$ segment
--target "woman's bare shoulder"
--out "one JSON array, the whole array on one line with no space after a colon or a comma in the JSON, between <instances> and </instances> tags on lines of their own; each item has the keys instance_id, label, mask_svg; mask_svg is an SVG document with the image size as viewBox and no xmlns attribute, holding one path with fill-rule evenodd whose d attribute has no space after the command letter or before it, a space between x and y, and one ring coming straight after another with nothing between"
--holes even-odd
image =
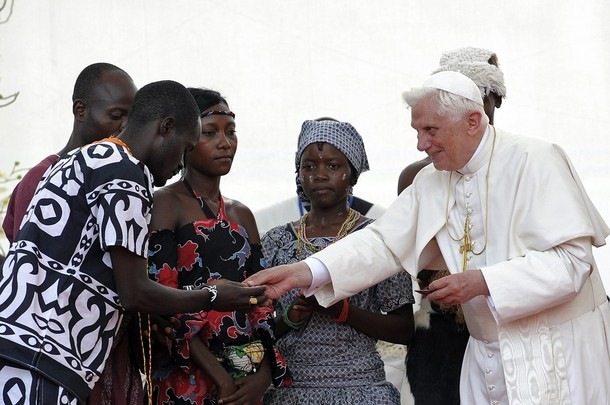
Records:
<instances>
[{"instance_id":1,"label":"woman's bare shoulder","mask_svg":"<svg viewBox=\"0 0 610 405\"><path fill-rule=\"evenodd\" d=\"M258 229L255 218L249 207L237 200L229 198L223 197L225 206L225 210L229 219L230 220L236 222L244 227L248 233L251 243L258 243L260 240Z\"/></svg>"},{"instance_id":2,"label":"woman's bare shoulder","mask_svg":"<svg viewBox=\"0 0 610 405\"><path fill-rule=\"evenodd\" d=\"M174 230L179 222L181 207L184 201L184 196L173 184L156 190L154 193L152 216L150 226L151 230L167 229Z\"/></svg>"}]
</instances>

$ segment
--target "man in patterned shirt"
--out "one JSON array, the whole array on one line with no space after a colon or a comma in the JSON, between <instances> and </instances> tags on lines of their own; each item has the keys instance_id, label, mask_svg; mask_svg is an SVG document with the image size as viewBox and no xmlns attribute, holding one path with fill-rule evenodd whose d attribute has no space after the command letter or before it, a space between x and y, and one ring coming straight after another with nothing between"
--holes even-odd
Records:
<instances>
[{"instance_id":1,"label":"man in patterned shirt","mask_svg":"<svg viewBox=\"0 0 610 405\"><path fill-rule=\"evenodd\" d=\"M13 242L32 199L38 184L47 169L62 156L76 148L81 147L121 131L127 125L127 118L137 89L131 77L122 69L112 64L102 62L90 64L80 72L75 82L72 95L73 129L67 142L61 150L46 157L27 172L13 190L7 207L2 225L9 243ZM138 405L142 403L143 390L139 371L135 366L134 356L129 354L135 352L130 347L130 340L125 332L130 318L126 316L115 340L103 374L98 381L88 400L88 405Z\"/></svg>"},{"instance_id":2,"label":"man in patterned shirt","mask_svg":"<svg viewBox=\"0 0 610 405\"><path fill-rule=\"evenodd\" d=\"M212 308L223 310L246 309L252 304L266 301L263 288L249 288L234 284L225 284L194 291L188 291L164 287L148 279L146 268L148 244L148 226L152 204L153 185L160 186L181 169L183 154L197 143L201 129L198 106L184 86L172 81L161 81L144 86L135 96L126 127L117 138L109 138L73 151L59 159L39 184L18 236L9 251L0 276L0 397L11 403L34 404L75 404L84 402L102 370L125 310L167 315Z\"/></svg>"}]
</instances>

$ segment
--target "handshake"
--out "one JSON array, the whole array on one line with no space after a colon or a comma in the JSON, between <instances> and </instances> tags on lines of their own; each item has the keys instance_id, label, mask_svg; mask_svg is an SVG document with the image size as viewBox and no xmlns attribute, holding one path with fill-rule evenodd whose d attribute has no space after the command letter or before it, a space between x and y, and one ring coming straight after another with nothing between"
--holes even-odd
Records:
<instances>
[{"instance_id":1,"label":"handshake","mask_svg":"<svg viewBox=\"0 0 610 405\"><path fill-rule=\"evenodd\" d=\"M265 292L265 286L249 287L244 284L237 282L225 280L217 280L200 287L208 292L210 298L208 310L227 311L246 311L260 305L264 305L268 304L268 298Z\"/></svg>"}]
</instances>

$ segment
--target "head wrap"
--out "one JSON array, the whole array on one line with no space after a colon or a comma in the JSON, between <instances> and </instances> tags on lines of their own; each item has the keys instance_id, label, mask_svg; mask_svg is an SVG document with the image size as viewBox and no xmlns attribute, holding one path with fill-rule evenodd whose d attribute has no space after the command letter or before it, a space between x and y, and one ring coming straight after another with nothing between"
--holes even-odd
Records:
<instances>
[{"instance_id":1,"label":"head wrap","mask_svg":"<svg viewBox=\"0 0 610 405\"><path fill-rule=\"evenodd\" d=\"M365 171L369 170L369 165L362 137L351 124L330 119L317 120L319 121L310 120L304 121L298 140L298 146L295 158L297 192L303 204L307 209L308 198L304 195L298 172L299 172L301 158L305 150L309 145L322 142L330 144L342 152L355 169L355 173L353 173L353 183L355 184L360 174Z\"/></svg>"},{"instance_id":2,"label":"head wrap","mask_svg":"<svg viewBox=\"0 0 610 405\"><path fill-rule=\"evenodd\" d=\"M440 58L439 67L432 73L437 73L443 71L456 71L461 73L473 80L480 90L483 97L492 92L503 98L506 97L506 90L503 73L499 68L490 62L491 59L497 59L496 54L484 48L464 47L455 50L444 52Z\"/></svg>"}]
</instances>

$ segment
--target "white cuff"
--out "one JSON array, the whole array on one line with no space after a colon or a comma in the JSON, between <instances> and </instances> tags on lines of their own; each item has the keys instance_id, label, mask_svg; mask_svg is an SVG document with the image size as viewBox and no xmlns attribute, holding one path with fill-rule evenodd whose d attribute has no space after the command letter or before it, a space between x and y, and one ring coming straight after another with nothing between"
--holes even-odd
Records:
<instances>
[{"instance_id":1,"label":"white cuff","mask_svg":"<svg viewBox=\"0 0 610 405\"><path fill-rule=\"evenodd\" d=\"M313 257L308 257L303 260L305 264L309 267L312 275L312 282L309 288L303 292L306 297L312 296L314 294L325 285L331 282L331 278L327 268L320 260Z\"/></svg>"},{"instance_id":2,"label":"white cuff","mask_svg":"<svg viewBox=\"0 0 610 405\"><path fill-rule=\"evenodd\" d=\"M499 318L499 316L495 307L495 304L490 292L490 296L485 296L490 311L496 322L498 322ZM484 267L482 267L478 270L480 270L482 274L484 279L485 279L485 274L484 269L487 269Z\"/></svg>"}]
</instances>

